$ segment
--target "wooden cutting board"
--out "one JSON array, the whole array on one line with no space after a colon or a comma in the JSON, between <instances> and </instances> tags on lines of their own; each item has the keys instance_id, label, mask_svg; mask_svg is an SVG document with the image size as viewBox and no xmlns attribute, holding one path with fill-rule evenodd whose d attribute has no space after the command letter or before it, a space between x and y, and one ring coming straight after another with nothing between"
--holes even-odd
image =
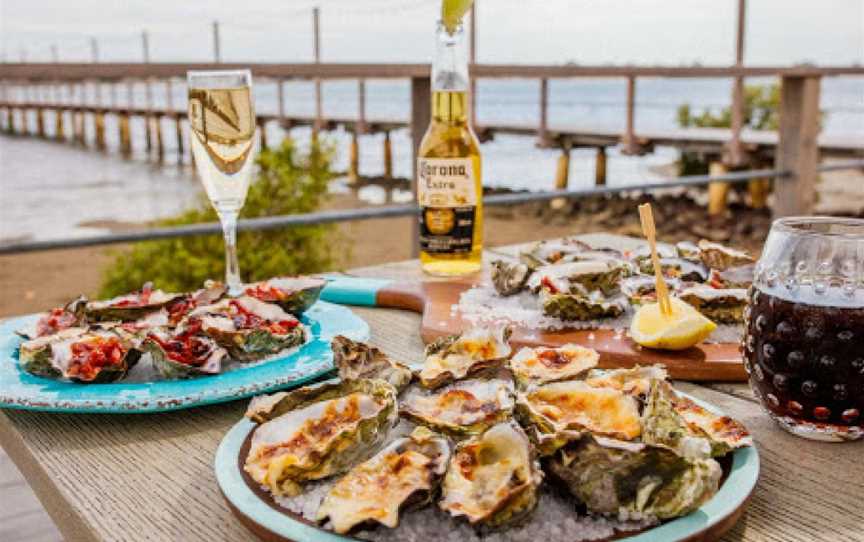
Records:
<instances>
[{"instance_id":1,"label":"wooden cutting board","mask_svg":"<svg viewBox=\"0 0 864 542\"><path fill-rule=\"evenodd\" d=\"M558 346L568 343L574 343L595 349L600 355L599 366L603 368L626 368L657 363L665 365L672 378L681 380L742 382L747 380L738 344L724 343L704 344L682 351L675 352L646 349L634 343L625 333L608 330L577 330L543 331L515 326L511 341L514 346ZM403 282L378 279L364 279L341 277L328 277L331 281L322 294L322 299L338 303L402 309L422 314L420 334L427 343L439 337L458 333L472 326L454 309L462 292L475 284L467 281Z\"/></svg>"}]
</instances>

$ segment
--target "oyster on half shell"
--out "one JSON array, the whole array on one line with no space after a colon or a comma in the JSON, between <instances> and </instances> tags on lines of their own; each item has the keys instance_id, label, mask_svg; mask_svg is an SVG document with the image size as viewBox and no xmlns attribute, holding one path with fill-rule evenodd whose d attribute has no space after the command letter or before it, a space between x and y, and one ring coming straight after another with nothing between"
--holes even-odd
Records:
<instances>
[{"instance_id":1,"label":"oyster on half shell","mask_svg":"<svg viewBox=\"0 0 864 542\"><path fill-rule=\"evenodd\" d=\"M303 276L277 277L247 285L245 289L245 295L250 296L265 302L277 304L284 310L296 316L300 316L316 302L327 281L323 278Z\"/></svg>"},{"instance_id":2,"label":"oyster on half shell","mask_svg":"<svg viewBox=\"0 0 864 542\"><path fill-rule=\"evenodd\" d=\"M477 327L459 334L441 338L427 345L424 365L419 374L421 384L427 388L433 389L453 381L462 379L488 369L502 366L505 359L511 355L512 351L508 341L512 329L508 327L489 328Z\"/></svg>"},{"instance_id":3,"label":"oyster on half shell","mask_svg":"<svg viewBox=\"0 0 864 542\"><path fill-rule=\"evenodd\" d=\"M699 241L698 245L702 262L708 267L722 271L732 267L742 266L755 263L755 259L751 255L744 251L738 250L716 243L704 239Z\"/></svg>"},{"instance_id":4,"label":"oyster on half shell","mask_svg":"<svg viewBox=\"0 0 864 542\"><path fill-rule=\"evenodd\" d=\"M463 380L433 391L426 390L418 386L409 388L400 401L400 415L416 423L421 424L457 437L481 433L490 427L511 417L514 405L512 380L498 377L487 379L475 379Z\"/></svg>"},{"instance_id":5,"label":"oyster on half shell","mask_svg":"<svg viewBox=\"0 0 864 542\"><path fill-rule=\"evenodd\" d=\"M543 287L558 293L580 293L585 294L597 291L601 292L605 295L610 295L617 292L621 278L630 273L623 261L613 260L581 260L571 262L549 265L537 268L528 281L528 287L535 292L539 292Z\"/></svg>"},{"instance_id":6,"label":"oyster on half shell","mask_svg":"<svg viewBox=\"0 0 864 542\"><path fill-rule=\"evenodd\" d=\"M533 385L538 385L556 381L567 380L575 378L596 366L598 362L599 356L595 350L574 344L566 344L558 348L539 347L535 348L523 347L510 359L510 367L518 384L523 388Z\"/></svg>"},{"instance_id":7,"label":"oyster on half shell","mask_svg":"<svg viewBox=\"0 0 864 542\"><path fill-rule=\"evenodd\" d=\"M585 376L585 383L593 387L611 388L620 391L644 401L648 393L653 379L664 380L669 376L664 366L659 364L650 366L636 366L625 369L593 369Z\"/></svg>"},{"instance_id":8,"label":"oyster on half shell","mask_svg":"<svg viewBox=\"0 0 864 542\"><path fill-rule=\"evenodd\" d=\"M142 343L143 350L150 353L153 365L164 378L173 379L220 373L222 369L222 362L228 355L227 351L211 338L201 333L200 322L195 321L193 327L179 328L175 330L159 328L149 332Z\"/></svg>"},{"instance_id":9,"label":"oyster on half shell","mask_svg":"<svg viewBox=\"0 0 864 542\"><path fill-rule=\"evenodd\" d=\"M62 307L58 307L40 315L39 319L32 325L25 329L17 330L17 334L27 340L29 340L53 334L64 329L76 327L85 327L87 323L86 312L87 298L82 295L71 301Z\"/></svg>"},{"instance_id":10,"label":"oyster on half shell","mask_svg":"<svg viewBox=\"0 0 864 542\"><path fill-rule=\"evenodd\" d=\"M200 321L202 331L228 350L232 358L241 361L254 361L303 343L306 337L304 326L296 318L279 307L248 296L242 296L237 298L225 299L215 304L196 308L188 315L186 325L196 320Z\"/></svg>"},{"instance_id":11,"label":"oyster on half shell","mask_svg":"<svg viewBox=\"0 0 864 542\"><path fill-rule=\"evenodd\" d=\"M128 335L117 330L89 330L85 328L67 328L55 334L45 336L22 343L19 350L19 362L24 370L34 375L56 378L65 378L82 383L104 383L116 381L126 375L130 368L136 364L141 355L141 351L135 347Z\"/></svg>"},{"instance_id":12,"label":"oyster on half shell","mask_svg":"<svg viewBox=\"0 0 864 542\"><path fill-rule=\"evenodd\" d=\"M334 363L337 367L340 378L345 381L363 379L382 379L393 385L399 393L409 384L413 376L411 370L403 364L391 359L379 349L360 342L354 341L344 336L340 335L333 338L331 346L334 356Z\"/></svg>"},{"instance_id":13,"label":"oyster on half shell","mask_svg":"<svg viewBox=\"0 0 864 542\"><path fill-rule=\"evenodd\" d=\"M641 435L641 426L639 404L635 398L613 388L593 387L583 381L571 380L548 384L517 393L517 413L524 426L531 428L529 432L536 444L541 455L549 455L572 440L578 440L585 432L632 441Z\"/></svg>"},{"instance_id":14,"label":"oyster on half shell","mask_svg":"<svg viewBox=\"0 0 864 542\"><path fill-rule=\"evenodd\" d=\"M471 524L494 529L515 524L526 518L536 507L538 490L543 478L543 474L535 457L529 440L522 429L511 420L494 426L481 435L462 442L456 447L442 485L442 498L439 504L440 508L455 517L464 516Z\"/></svg>"},{"instance_id":15,"label":"oyster on half shell","mask_svg":"<svg viewBox=\"0 0 864 542\"><path fill-rule=\"evenodd\" d=\"M651 389L643 414L643 432L642 439L645 443L668 447L684 457L698 458L724 455L734 449L752 445L752 440L744 426L727 416L720 416L703 408L688 398L677 394L668 382L661 380L652 380Z\"/></svg>"},{"instance_id":16,"label":"oyster on half shell","mask_svg":"<svg viewBox=\"0 0 864 542\"><path fill-rule=\"evenodd\" d=\"M451 453L450 446L447 440L424 427L418 427L407 437L397 439L369 460L354 467L333 486L324 498L317 512L317 520L322 523L328 520L336 533L344 534L355 528L369 524L380 524L390 528L398 527L400 510L427 505L432 499L447 468Z\"/></svg>"},{"instance_id":17,"label":"oyster on half shell","mask_svg":"<svg viewBox=\"0 0 864 542\"><path fill-rule=\"evenodd\" d=\"M648 518L665 519L685 515L697 509L717 492L722 471L720 465L713 459L688 460L667 449L636 442L627 442L607 438L590 436L561 448L547 464L550 472L564 483L572 495L585 504L591 512L631 520Z\"/></svg>"},{"instance_id":18,"label":"oyster on half shell","mask_svg":"<svg viewBox=\"0 0 864 542\"><path fill-rule=\"evenodd\" d=\"M91 301L86 304L86 313L89 321L129 321L136 320L150 313L157 311L182 298L184 294L176 293L167 293L157 289L153 289L152 283L145 283L141 290L106 300Z\"/></svg>"},{"instance_id":19,"label":"oyster on half shell","mask_svg":"<svg viewBox=\"0 0 864 542\"><path fill-rule=\"evenodd\" d=\"M509 262L502 260L494 260L492 264L491 277L494 288L499 295L506 296L515 295L524 289L532 270L529 266L524 263L519 263Z\"/></svg>"},{"instance_id":20,"label":"oyster on half shell","mask_svg":"<svg viewBox=\"0 0 864 542\"><path fill-rule=\"evenodd\" d=\"M540 291L539 299L544 315L558 318L565 321L586 321L598 319L611 318L619 316L625 312L627 304L626 298L620 294L610 298L605 298L598 292L592 292L588 295L580 294L556 293L545 288Z\"/></svg>"},{"instance_id":21,"label":"oyster on half shell","mask_svg":"<svg viewBox=\"0 0 864 542\"><path fill-rule=\"evenodd\" d=\"M398 420L395 388L381 380L360 380L345 383L329 382L256 398L250 403L246 416L260 424L255 428L244 469L253 479L276 495L294 496L302 493L302 482L325 478L345 471L358 461L365 459L386 437L388 432Z\"/></svg>"}]
</instances>

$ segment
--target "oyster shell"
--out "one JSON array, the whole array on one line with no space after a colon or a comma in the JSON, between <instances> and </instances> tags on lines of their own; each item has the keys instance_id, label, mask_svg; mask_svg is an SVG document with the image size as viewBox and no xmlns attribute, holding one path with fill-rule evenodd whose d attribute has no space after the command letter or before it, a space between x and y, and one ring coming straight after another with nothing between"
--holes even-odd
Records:
<instances>
[{"instance_id":1,"label":"oyster shell","mask_svg":"<svg viewBox=\"0 0 864 542\"><path fill-rule=\"evenodd\" d=\"M738 448L752 445L752 440L744 426L727 416L720 416L704 409L687 397L679 396L668 382L661 380L652 380L651 389L643 414L643 443L668 447L682 456L690 458L718 457Z\"/></svg>"},{"instance_id":2,"label":"oyster shell","mask_svg":"<svg viewBox=\"0 0 864 542\"><path fill-rule=\"evenodd\" d=\"M699 241L698 245L702 262L708 267L722 271L732 267L754 264L755 260L751 255L746 252L727 247L721 244L708 241L703 239Z\"/></svg>"},{"instance_id":3,"label":"oyster shell","mask_svg":"<svg viewBox=\"0 0 864 542\"><path fill-rule=\"evenodd\" d=\"M535 244L528 250L520 253L520 260L530 268L534 269L548 264L552 264L564 261L572 261L578 253L592 249L589 245L575 238L565 238L560 240L541 241Z\"/></svg>"},{"instance_id":4,"label":"oyster shell","mask_svg":"<svg viewBox=\"0 0 864 542\"><path fill-rule=\"evenodd\" d=\"M626 369L593 369L586 375L585 383L593 387L611 388L632 396L642 401L646 398L651 386L651 381L655 379L662 380L667 379L668 375L664 366L659 364L650 366L636 366Z\"/></svg>"},{"instance_id":5,"label":"oyster shell","mask_svg":"<svg viewBox=\"0 0 864 542\"><path fill-rule=\"evenodd\" d=\"M627 440L633 440L641 435L639 402L633 397L613 388L595 387L579 380L572 380L548 384L517 393L516 407L518 416L524 425L533 429L530 433L541 455L549 455L571 440L578 440L584 432Z\"/></svg>"},{"instance_id":6,"label":"oyster shell","mask_svg":"<svg viewBox=\"0 0 864 542\"><path fill-rule=\"evenodd\" d=\"M751 286L755 275L755 263L748 265L731 267L723 271L712 269L710 273L709 283L712 287L720 289L746 289Z\"/></svg>"},{"instance_id":7,"label":"oyster shell","mask_svg":"<svg viewBox=\"0 0 864 542\"><path fill-rule=\"evenodd\" d=\"M639 275L623 279L620 286L623 293L633 305L656 302L657 299L655 278L653 276ZM681 287L681 283L676 279L667 277L666 282L670 292L675 292Z\"/></svg>"},{"instance_id":8,"label":"oyster shell","mask_svg":"<svg viewBox=\"0 0 864 542\"><path fill-rule=\"evenodd\" d=\"M508 341L511 331L510 327L489 328L477 327L458 335L445 337L427 345L424 365L419 374L421 384L427 388L433 389L453 381L462 379L490 368L502 366L505 359L511 355L512 351Z\"/></svg>"},{"instance_id":9,"label":"oyster shell","mask_svg":"<svg viewBox=\"0 0 864 542\"><path fill-rule=\"evenodd\" d=\"M626 309L626 298L620 295L609 298L605 298L597 292L590 295L559 293L550 292L544 288L541 292L539 300L541 304L544 315L567 321L585 321L597 319L617 317L624 313Z\"/></svg>"},{"instance_id":10,"label":"oyster shell","mask_svg":"<svg viewBox=\"0 0 864 542\"><path fill-rule=\"evenodd\" d=\"M205 282L204 287L189 294L185 294L180 298L167 305L165 309L167 313L168 321L168 325L175 326L181 323L184 318L197 307L211 305L217 302L225 296L227 289L223 283L216 281L209 280Z\"/></svg>"},{"instance_id":11,"label":"oyster shell","mask_svg":"<svg viewBox=\"0 0 864 542\"><path fill-rule=\"evenodd\" d=\"M650 265L651 261L652 261L650 245L646 244L640 246L631 252L630 256L636 267L641 269L646 263ZM661 260L665 258L676 258L679 256L676 248L666 244L657 244L657 250L658 256Z\"/></svg>"},{"instance_id":12,"label":"oyster shell","mask_svg":"<svg viewBox=\"0 0 864 542\"><path fill-rule=\"evenodd\" d=\"M278 277L247 285L245 289L245 295L250 296L265 302L277 304L284 310L296 316L300 316L318 300L321 292L326 284L326 280L318 277L298 276L294 277Z\"/></svg>"},{"instance_id":13,"label":"oyster shell","mask_svg":"<svg viewBox=\"0 0 864 542\"><path fill-rule=\"evenodd\" d=\"M202 331L228 350L232 358L241 361L254 361L303 343L306 336L304 326L294 317L275 305L266 303L248 296L243 296L236 298L223 300L215 304L196 308L187 317L187 321L200 321Z\"/></svg>"},{"instance_id":14,"label":"oyster shell","mask_svg":"<svg viewBox=\"0 0 864 542\"><path fill-rule=\"evenodd\" d=\"M708 279L709 271L701 262L696 262L676 257L660 258L661 269L664 276L684 281L697 282L703 282ZM639 268L642 273L649 275L654 275L654 269L652 261L649 259L643 261Z\"/></svg>"},{"instance_id":15,"label":"oyster shell","mask_svg":"<svg viewBox=\"0 0 864 542\"><path fill-rule=\"evenodd\" d=\"M490 427L511 417L514 405L512 380L497 377L489 379L473 379L460 381L434 391L425 390L419 387L413 387L408 390L400 401L400 415L415 422L457 437L481 433Z\"/></svg>"},{"instance_id":16,"label":"oyster shell","mask_svg":"<svg viewBox=\"0 0 864 542\"><path fill-rule=\"evenodd\" d=\"M675 245L676 252L678 257L686 260L695 261L701 261L701 252L698 246L694 243L687 241L682 241Z\"/></svg>"},{"instance_id":17,"label":"oyster shell","mask_svg":"<svg viewBox=\"0 0 864 542\"><path fill-rule=\"evenodd\" d=\"M616 260L581 260L579 261L549 265L538 268L528 280L528 286L532 291L537 292L544 288L549 289L556 293L579 293L599 291L606 295L610 295L618 290L620 280L629 271L624 263Z\"/></svg>"},{"instance_id":18,"label":"oyster shell","mask_svg":"<svg viewBox=\"0 0 864 542\"><path fill-rule=\"evenodd\" d=\"M227 357L227 351L216 343L213 339L201 333L199 322L191 327L178 329L174 332L168 329L156 329L148 333L142 344L143 351L150 353L154 366L163 377L171 379L186 378L206 374L217 374L221 372L222 362Z\"/></svg>"},{"instance_id":19,"label":"oyster shell","mask_svg":"<svg viewBox=\"0 0 864 542\"><path fill-rule=\"evenodd\" d=\"M64 329L76 327L85 327L87 323L86 310L87 298L82 295L71 301L62 307L58 307L41 315L35 324L25 329L17 330L16 333L25 339L29 340L53 334Z\"/></svg>"},{"instance_id":20,"label":"oyster shell","mask_svg":"<svg viewBox=\"0 0 864 542\"><path fill-rule=\"evenodd\" d=\"M353 468L333 486L324 498L317 512L317 520L322 523L329 520L335 533L344 534L359 526L367 524L380 524L390 528L398 527L400 510L427 505L431 501L447 468L451 453L448 441L423 427L418 427L408 437L397 439L369 460Z\"/></svg>"},{"instance_id":21,"label":"oyster shell","mask_svg":"<svg viewBox=\"0 0 864 542\"><path fill-rule=\"evenodd\" d=\"M527 517L536 507L538 488L544 476L535 457L529 440L522 429L512 421L495 425L480 436L474 437L459 444L450 460L449 466L442 485L443 496L439 504L440 508L455 517L464 516L472 525L480 525L493 529L515 524Z\"/></svg>"},{"instance_id":22,"label":"oyster shell","mask_svg":"<svg viewBox=\"0 0 864 542\"><path fill-rule=\"evenodd\" d=\"M245 415L260 425L255 429L244 469L253 479L276 495L295 496L302 492L302 482L321 479L347 470L356 462L364 459L385 439L388 432L398 420L395 388L381 380L360 380L351 382L329 382L253 399Z\"/></svg>"},{"instance_id":23,"label":"oyster shell","mask_svg":"<svg viewBox=\"0 0 864 542\"><path fill-rule=\"evenodd\" d=\"M576 378L597 365L599 354L594 350L574 344L566 344L558 348L549 348L543 347L535 348L523 347L510 359L510 366L517 383L524 388L529 386Z\"/></svg>"},{"instance_id":24,"label":"oyster shell","mask_svg":"<svg viewBox=\"0 0 864 542\"><path fill-rule=\"evenodd\" d=\"M683 289L679 294L679 298L691 305L709 319L722 323L739 323L743 321L743 313L747 303L747 289L719 289L704 285L697 285Z\"/></svg>"},{"instance_id":25,"label":"oyster shell","mask_svg":"<svg viewBox=\"0 0 864 542\"><path fill-rule=\"evenodd\" d=\"M83 383L101 383L112 382L121 378L137 363L141 353L125 335L109 330L89 330L85 328L67 328L53 335L45 336L22 343L19 350L19 359L22 369L36 375L56 378L61 377Z\"/></svg>"},{"instance_id":26,"label":"oyster shell","mask_svg":"<svg viewBox=\"0 0 864 542\"><path fill-rule=\"evenodd\" d=\"M720 465L713 459L688 460L665 448L651 446L643 443L627 442L600 437L587 437L559 450L548 463L549 470L563 482L572 494L592 512L617 517L622 520L650 518L665 519L685 515L697 509L717 492L722 472Z\"/></svg>"},{"instance_id":27,"label":"oyster shell","mask_svg":"<svg viewBox=\"0 0 864 542\"><path fill-rule=\"evenodd\" d=\"M167 293L157 289L153 290L152 283L147 282L140 291L123 295L107 300L91 301L86 304L86 313L89 320L94 321L130 321L137 320L152 312L156 311L182 298L184 294L174 293Z\"/></svg>"},{"instance_id":28,"label":"oyster shell","mask_svg":"<svg viewBox=\"0 0 864 542\"><path fill-rule=\"evenodd\" d=\"M333 338L331 346L334 356L334 363L337 367L340 378L345 381L363 379L379 379L387 381L400 393L408 385L413 377L411 370L406 366L391 359L379 349L360 342L354 341L344 336L340 335Z\"/></svg>"},{"instance_id":29,"label":"oyster shell","mask_svg":"<svg viewBox=\"0 0 864 542\"><path fill-rule=\"evenodd\" d=\"M503 296L508 296L516 294L523 290L532 272L531 268L527 265L523 263L513 263L500 260L494 260L492 264L491 278L496 291Z\"/></svg>"}]
</instances>

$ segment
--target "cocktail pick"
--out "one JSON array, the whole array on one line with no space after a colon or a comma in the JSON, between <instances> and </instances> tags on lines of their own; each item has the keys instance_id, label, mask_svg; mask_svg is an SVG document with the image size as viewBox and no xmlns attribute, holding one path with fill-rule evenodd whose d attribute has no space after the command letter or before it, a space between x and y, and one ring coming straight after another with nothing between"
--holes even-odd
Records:
<instances>
[{"instance_id":1,"label":"cocktail pick","mask_svg":"<svg viewBox=\"0 0 864 542\"><path fill-rule=\"evenodd\" d=\"M667 286L663 277L656 242L656 231L651 204L647 203L638 206L642 230L651 248L651 257L655 275L655 280L658 303L662 314L668 316L672 316L672 309Z\"/></svg>"}]
</instances>

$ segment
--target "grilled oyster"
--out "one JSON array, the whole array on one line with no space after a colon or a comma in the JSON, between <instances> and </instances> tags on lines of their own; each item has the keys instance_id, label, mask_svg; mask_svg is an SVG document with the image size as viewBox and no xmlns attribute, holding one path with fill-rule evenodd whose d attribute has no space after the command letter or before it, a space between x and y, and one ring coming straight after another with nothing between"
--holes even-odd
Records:
<instances>
[{"instance_id":1,"label":"grilled oyster","mask_svg":"<svg viewBox=\"0 0 864 542\"><path fill-rule=\"evenodd\" d=\"M671 278L678 279L682 281L703 282L708 279L709 271L701 262L696 262L676 257L660 259L661 270L664 276ZM654 274L653 262L649 259L642 262L640 267L640 271L645 274L650 275Z\"/></svg>"},{"instance_id":2,"label":"grilled oyster","mask_svg":"<svg viewBox=\"0 0 864 542\"><path fill-rule=\"evenodd\" d=\"M539 298L544 315L567 321L583 321L621 316L626 309L626 299L620 295L609 298L605 298L597 292L588 295L578 294L554 293L545 288L541 292Z\"/></svg>"},{"instance_id":3,"label":"grilled oyster","mask_svg":"<svg viewBox=\"0 0 864 542\"><path fill-rule=\"evenodd\" d=\"M613 388L593 387L582 381L574 380L552 383L517 393L516 407L518 416L524 425L533 428L530 433L542 455L549 455L571 440L578 440L584 432L627 440L633 440L641 435L639 404L635 398Z\"/></svg>"},{"instance_id":4,"label":"grilled oyster","mask_svg":"<svg viewBox=\"0 0 864 542\"><path fill-rule=\"evenodd\" d=\"M329 382L253 399L245 415L260 424L254 431L249 453L243 469L257 482L277 495L298 495L302 490L302 482L321 479L347 470L356 462L363 459L385 439L388 432L398 420L395 388L381 380L360 380L342 383Z\"/></svg>"},{"instance_id":5,"label":"grilled oyster","mask_svg":"<svg viewBox=\"0 0 864 542\"><path fill-rule=\"evenodd\" d=\"M712 269L710 273L709 283L713 288L722 289L746 289L751 286L755 275L755 264L741 266L731 267L723 271Z\"/></svg>"},{"instance_id":6,"label":"grilled oyster","mask_svg":"<svg viewBox=\"0 0 864 542\"><path fill-rule=\"evenodd\" d=\"M572 494L592 512L617 517L622 520L649 518L665 519L685 515L697 509L717 492L722 472L719 464L713 459L688 460L668 449L635 442L628 442L600 437L587 437L560 449L548 463L549 470L563 482Z\"/></svg>"},{"instance_id":7,"label":"grilled oyster","mask_svg":"<svg viewBox=\"0 0 864 542\"><path fill-rule=\"evenodd\" d=\"M251 297L243 296L236 298L223 300L215 304L196 308L187 317L188 322L198 320L204 333L211 337L227 350L233 359L244 361L254 361L305 342L305 330L303 325L294 317L275 305L266 303Z\"/></svg>"},{"instance_id":8,"label":"grilled oyster","mask_svg":"<svg viewBox=\"0 0 864 542\"><path fill-rule=\"evenodd\" d=\"M647 244L643 244L631 252L630 256L634 264L637 268L641 269L646 265L650 265L652 260L650 246ZM676 248L666 244L657 244L657 250L658 256L661 260L665 258L675 258L679 256Z\"/></svg>"},{"instance_id":9,"label":"grilled oyster","mask_svg":"<svg viewBox=\"0 0 864 542\"><path fill-rule=\"evenodd\" d=\"M343 534L366 524L380 524L390 528L398 527L400 510L427 505L434 495L447 468L451 453L448 441L423 427L417 427L409 437L397 439L369 460L353 468L333 486L324 498L317 512L317 520L322 523L329 520L335 532Z\"/></svg>"},{"instance_id":10,"label":"grilled oyster","mask_svg":"<svg viewBox=\"0 0 864 542\"><path fill-rule=\"evenodd\" d=\"M412 387L406 392L399 405L401 415L415 422L457 437L481 433L490 427L511 417L514 405L513 392L513 384L511 380L497 377L489 379L473 379L460 381L434 391L425 390L419 387Z\"/></svg>"},{"instance_id":11,"label":"grilled oyster","mask_svg":"<svg viewBox=\"0 0 864 542\"><path fill-rule=\"evenodd\" d=\"M427 345L425 363L419 374L421 384L427 388L433 389L453 381L462 379L488 369L503 365L505 359L511 355L512 351L508 341L511 331L510 327L488 328L478 327L461 334L445 337Z\"/></svg>"},{"instance_id":12,"label":"grilled oyster","mask_svg":"<svg viewBox=\"0 0 864 542\"><path fill-rule=\"evenodd\" d=\"M539 464L534 457L529 440L521 428L513 422L505 422L492 427L480 436L464 441L458 445L451 459L442 485L443 497L439 504L440 508L454 516L463 516L472 524L492 529L514 524L526 518L536 506L538 489L543 477Z\"/></svg>"},{"instance_id":13,"label":"grilled oyster","mask_svg":"<svg viewBox=\"0 0 864 542\"><path fill-rule=\"evenodd\" d=\"M528 286L532 291L537 292L544 288L563 293L581 293L599 291L606 295L616 292L621 278L628 272L623 262L614 260L584 260L544 266L537 269L528 280Z\"/></svg>"},{"instance_id":14,"label":"grilled oyster","mask_svg":"<svg viewBox=\"0 0 864 542\"><path fill-rule=\"evenodd\" d=\"M184 295L180 298L172 302L165 307L168 320L168 325L173 326L180 324L185 317L197 307L211 305L217 302L225 296L227 289L223 283L216 281L209 280L205 282L204 287L194 292Z\"/></svg>"},{"instance_id":15,"label":"grilled oyster","mask_svg":"<svg viewBox=\"0 0 864 542\"><path fill-rule=\"evenodd\" d=\"M520 253L520 260L530 268L534 269L548 264L552 264L564 261L573 261L578 253L592 249L589 245L574 238L565 238L560 240L541 241L532 246L529 250Z\"/></svg>"},{"instance_id":16,"label":"grilled oyster","mask_svg":"<svg viewBox=\"0 0 864 542\"><path fill-rule=\"evenodd\" d=\"M549 382L573 379L597 365L599 354L594 350L574 344L566 344L559 348L532 348L524 347L515 354L510 361L510 367L518 384L523 388L533 385L545 384Z\"/></svg>"},{"instance_id":17,"label":"grilled oyster","mask_svg":"<svg viewBox=\"0 0 864 542\"><path fill-rule=\"evenodd\" d=\"M41 315L35 324L27 328L16 331L17 334L25 339L29 340L53 334L64 329L76 327L85 327L87 323L86 310L87 298L82 295L63 306L55 308Z\"/></svg>"},{"instance_id":18,"label":"grilled oyster","mask_svg":"<svg viewBox=\"0 0 864 542\"><path fill-rule=\"evenodd\" d=\"M755 259L748 253L725 246L718 243L711 242L703 239L699 241L698 245L702 262L708 267L722 271L734 267L752 264L755 264Z\"/></svg>"},{"instance_id":19,"label":"grilled oyster","mask_svg":"<svg viewBox=\"0 0 864 542\"><path fill-rule=\"evenodd\" d=\"M174 293L167 293L157 289L153 290L152 283L147 282L140 291L116 297L108 300L91 301L86 304L86 309L87 318L92 321L134 321L162 308L182 298L184 294Z\"/></svg>"},{"instance_id":20,"label":"grilled oyster","mask_svg":"<svg viewBox=\"0 0 864 542\"><path fill-rule=\"evenodd\" d=\"M325 279L315 277L297 276L295 277L278 277L247 285L245 289L245 295L250 296L265 302L278 304L283 310L299 317L317 301L326 283Z\"/></svg>"},{"instance_id":21,"label":"grilled oyster","mask_svg":"<svg viewBox=\"0 0 864 542\"><path fill-rule=\"evenodd\" d=\"M154 366L163 377L173 379L191 377L204 374L219 374L222 368L221 364L227 355L227 351L210 338L202 333L200 321L193 321L191 327L179 328L174 332L165 328L152 330L147 335L142 344L143 350L150 353Z\"/></svg>"},{"instance_id":22,"label":"grilled oyster","mask_svg":"<svg viewBox=\"0 0 864 542\"><path fill-rule=\"evenodd\" d=\"M655 278L652 276L640 275L623 279L621 283L621 291L628 299L632 305L640 305L646 303L656 302L657 299ZM666 282L670 291L675 292L681 287L681 283L677 279L667 278Z\"/></svg>"},{"instance_id":23,"label":"grilled oyster","mask_svg":"<svg viewBox=\"0 0 864 542\"><path fill-rule=\"evenodd\" d=\"M516 294L523 290L532 271L530 267L523 263L513 263L500 260L494 260L492 264L491 278L496 291L503 296L508 296Z\"/></svg>"},{"instance_id":24,"label":"grilled oyster","mask_svg":"<svg viewBox=\"0 0 864 542\"><path fill-rule=\"evenodd\" d=\"M364 379L378 379L385 380L396 388L397 392L401 392L410 382L412 378L412 372L407 366L391 359L379 349L360 342L354 341L344 336L340 335L333 338L331 346L334 356L334 363L338 369L339 377L344 381Z\"/></svg>"},{"instance_id":25,"label":"grilled oyster","mask_svg":"<svg viewBox=\"0 0 864 542\"><path fill-rule=\"evenodd\" d=\"M687 397L679 396L668 382L661 380L652 380L651 388L647 403L643 413L643 443L668 447L684 457L693 458L715 457L724 455L733 449L752 445L752 441L746 429L738 422L726 416L720 416L706 410Z\"/></svg>"},{"instance_id":26,"label":"grilled oyster","mask_svg":"<svg viewBox=\"0 0 864 542\"><path fill-rule=\"evenodd\" d=\"M724 323L738 323L743 322L743 313L747 303L746 289L718 289L703 285L697 285L686 288L679 293L680 299L691 305L708 318L714 321Z\"/></svg>"},{"instance_id":27,"label":"grilled oyster","mask_svg":"<svg viewBox=\"0 0 864 542\"><path fill-rule=\"evenodd\" d=\"M675 245L676 252L678 257L690 261L701 261L701 251L697 245L688 241L682 241Z\"/></svg>"},{"instance_id":28,"label":"grilled oyster","mask_svg":"<svg viewBox=\"0 0 864 542\"><path fill-rule=\"evenodd\" d=\"M137 363L141 353L125 335L109 330L89 330L85 328L67 328L53 335L45 336L22 343L19 352L19 360L22 368L26 371L39 376L67 378L80 383L103 383L116 381L126 375L129 369Z\"/></svg>"},{"instance_id":29,"label":"grilled oyster","mask_svg":"<svg viewBox=\"0 0 864 542\"><path fill-rule=\"evenodd\" d=\"M651 381L655 379L664 380L669 377L663 365L643 366L637 366L627 369L592 369L587 375L584 382L590 386L615 389L632 396L642 401L646 398L651 386Z\"/></svg>"}]
</instances>

